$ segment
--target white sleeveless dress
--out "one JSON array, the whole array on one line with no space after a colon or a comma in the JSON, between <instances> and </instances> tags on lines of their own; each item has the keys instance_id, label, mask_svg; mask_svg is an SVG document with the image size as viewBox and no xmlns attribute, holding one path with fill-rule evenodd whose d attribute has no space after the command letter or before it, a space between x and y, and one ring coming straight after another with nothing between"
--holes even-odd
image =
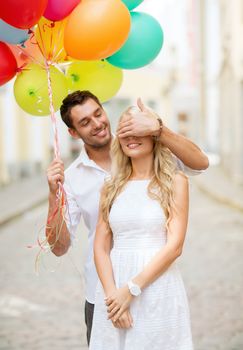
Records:
<instances>
[{"instance_id":1,"label":"white sleeveless dress","mask_svg":"<svg viewBox=\"0 0 243 350\"><path fill-rule=\"evenodd\" d=\"M142 295L135 297L130 306L130 310L134 325L129 329L118 329L114 327L111 321L107 319L107 310L104 300L105 294L99 281L96 292L95 306L90 345L89 349L94 350L193 350L191 334L189 312L186 294L181 276L174 262L158 279L142 291ZM147 193L148 180L131 180L126 185L125 189L115 200L110 212L109 221L113 234L114 243L111 253L111 258L116 286L121 287L138 274L152 258L166 243L165 217L158 201L151 199Z\"/></svg>"}]
</instances>

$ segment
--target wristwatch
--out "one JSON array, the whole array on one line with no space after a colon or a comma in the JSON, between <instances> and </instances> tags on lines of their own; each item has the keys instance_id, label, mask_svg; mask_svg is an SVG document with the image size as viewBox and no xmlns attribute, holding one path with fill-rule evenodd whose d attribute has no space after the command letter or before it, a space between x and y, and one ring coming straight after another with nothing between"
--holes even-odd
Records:
<instances>
[{"instance_id":1,"label":"wristwatch","mask_svg":"<svg viewBox=\"0 0 243 350\"><path fill-rule=\"evenodd\" d=\"M141 294L141 290L139 286L138 285L133 283L131 279L127 284L130 292L133 296L139 296Z\"/></svg>"}]
</instances>

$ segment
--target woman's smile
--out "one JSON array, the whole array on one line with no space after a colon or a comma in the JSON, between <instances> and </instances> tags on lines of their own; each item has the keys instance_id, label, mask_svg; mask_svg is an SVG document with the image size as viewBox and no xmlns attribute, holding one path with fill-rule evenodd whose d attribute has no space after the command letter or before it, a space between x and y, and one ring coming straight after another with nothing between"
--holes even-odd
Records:
<instances>
[{"instance_id":1,"label":"woman's smile","mask_svg":"<svg viewBox=\"0 0 243 350\"><path fill-rule=\"evenodd\" d=\"M130 149L134 149L140 146L141 145L143 144L141 143L137 143L134 142L127 144L127 147Z\"/></svg>"}]
</instances>

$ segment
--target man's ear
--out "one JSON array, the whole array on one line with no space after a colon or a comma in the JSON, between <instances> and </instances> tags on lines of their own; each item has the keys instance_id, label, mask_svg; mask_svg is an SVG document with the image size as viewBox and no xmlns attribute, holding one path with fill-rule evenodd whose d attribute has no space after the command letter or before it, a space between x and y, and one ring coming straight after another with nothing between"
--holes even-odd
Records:
<instances>
[{"instance_id":1,"label":"man's ear","mask_svg":"<svg viewBox=\"0 0 243 350\"><path fill-rule=\"evenodd\" d=\"M68 128L68 131L71 136L76 139L80 139L80 136L75 129L71 128Z\"/></svg>"}]
</instances>

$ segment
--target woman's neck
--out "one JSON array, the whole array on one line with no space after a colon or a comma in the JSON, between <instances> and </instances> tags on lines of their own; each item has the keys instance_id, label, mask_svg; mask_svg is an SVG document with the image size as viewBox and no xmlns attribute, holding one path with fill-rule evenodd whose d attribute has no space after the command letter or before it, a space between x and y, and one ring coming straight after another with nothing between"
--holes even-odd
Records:
<instances>
[{"instance_id":1,"label":"woman's neck","mask_svg":"<svg viewBox=\"0 0 243 350\"><path fill-rule=\"evenodd\" d=\"M153 155L150 155L149 153L149 155L142 158L133 158L131 159L132 165L132 173L130 178L133 179L150 179L153 175Z\"/></svg>"}]
</instances>

